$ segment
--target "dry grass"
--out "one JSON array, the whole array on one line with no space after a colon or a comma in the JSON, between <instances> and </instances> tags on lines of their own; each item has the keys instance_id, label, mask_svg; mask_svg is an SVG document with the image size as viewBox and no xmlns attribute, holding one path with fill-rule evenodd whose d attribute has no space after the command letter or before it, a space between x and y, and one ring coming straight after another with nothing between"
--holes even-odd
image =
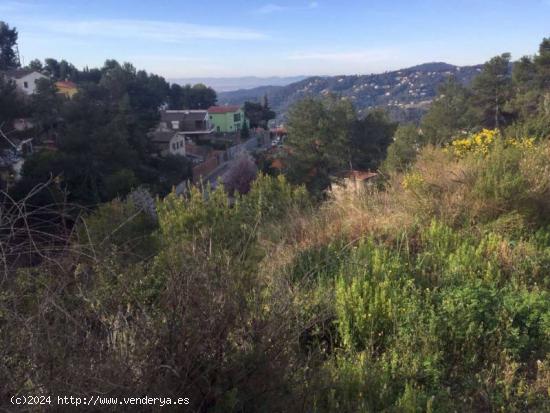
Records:
<instances>
[{"instance_id":1,"label":"dry grass","mask_svg":"<svg viewBox=\"0 0 550 413\"><path fill-rule=\"evenodd\" d=\"M469 157L458 159L440 148L428 147L423 150L411 171L407 174L397 173L389 177L382 188L370 186L361 190L342 193L326 202L317 210L288 215L285 223L265 232L261 239L268 255L262 266L271 274L278 274L291 263L300 252L318 248L339 239L343 245L352 244L362 238L371 236L383 240L394 240L404 233L413 234L417 228L427 225L435 219L455 229L465 229L480 233L488 229L497 233L514 236L519 231L537 228L539 218L522 209L523 204L536 205L537 210L544 211L550 204L550 144L544 143L522 153L515 164L505 166L528 184L513 188L522 191L515 196L506 193L507 178L499 174L503 163L510 162L507 157L510 153L498 153L487 158ZM493 191L512 200L507 204L489 192ZM509 250L501 252L504 265L510 258ZM416 176L413 185L406 185L406 180L412 175ZM482 183L484 192L478 189ZM507 262L511 268L514 262Z\"/></svg>"}]
</instances>

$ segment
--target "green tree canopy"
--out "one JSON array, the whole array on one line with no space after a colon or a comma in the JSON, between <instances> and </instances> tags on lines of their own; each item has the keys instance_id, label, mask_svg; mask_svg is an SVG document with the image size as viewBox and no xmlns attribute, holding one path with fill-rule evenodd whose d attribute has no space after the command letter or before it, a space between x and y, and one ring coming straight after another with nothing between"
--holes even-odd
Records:
<instances>
[{"instance_id":1,"label":"green tree canopy","mask_svg":"<svg viewBox=\"0 0 550 413\"><path fill-rule=\"evenodd\" d=\"M351 165L353 169L359 169L363 170L368 169L373 170L377 168L382 160L385 158L388 147L392 142L392 137L395 131L397 124L389 120L387 114L380 110L376 110L367 114L363 119L359 119L355 122L351 139L350 145Z\"/></svg>"},{"instance_id":2,"label":"green tree canopy","mask_svg":"<svg viewBox=\"0 0 550 413\"><path fill-rule=\"evenodd\" d=\"M32 59L27 66L30 69L40 72L44 69L42 62L38 59Z\"/></svg>"},{"instance_id":3,"label":"green tree canopy","mask_svg":"<svg viewBox=\"0 0 550 413\"><path fill-rule=\"evenodd\" d=\"M485 64L481 73L474 80L472 85L473 95L473 102L477 107L482 126L494 129L505 125L510 119L510 114L505 111L505 106L512 96L512 85L510 75L510 53L505 53L491 59Z\"/></svg>"},{"instance_id":4,"label":"green tree canopy","mask_svg":"<svg viewBox=\"0 0 550 413\"><path fill-rule=\"evenodd\" d=\"M351 140L356 114L352 105L349 101L330 96L322 100L307 98L295 104L290 111L289 115L287 144L289 149L289 176L292 181L305 184L312 193L319 193L328 187L334 174L344 168L349 168L351 161Z\"/></svg>"},{"instance_id":5,"label":"green tree canopy","mask_svg":"<svg viewBox=\"0 0 550 413\"><path fill-rule=\"evenodd\" d=\"M176 84L172 84L168 92L168 102L169 108L174 110L189 109L201 109L205 110L217 103L217 94L213 89L202 84L188 85L183 86Z\"/></svg>"},{"instance_id":6,"label":"green tree canopy","mask_svg":"<svg viewBox=\"0 0 550 413\"><path fill-rule=\"evenodd\" d=\"M450 77L439 88L439 98L434 101L426 115L422 118L421 125L422 130L427 142L437 145L445 144L460 130L472 128L475 124L475 115L471 108L471 94L468 89L456 81L455 77Z\"/></svg>"},{"instance_id":7,"label":"green tree canopy","mask_svg":"<svg viewBox=\"0 0 550 413\"><path fill-rule=\"evenodd\" d=\"M21 96L17 91L15 83L0 75L0 126L5 131L11 127L10 123L18 116L22 114L25 105ZM4 143L0 143L1 147Z\"/></svg>"},{"instance_id":8,"label":"green tree canopy","mask_svg":"<svg viewBox=\"0 0 550 413\"><path fill-rule=\"evenodd\" d=\"M546 91L550 91L550 38L544 38L539 47L539 51L538 55L534 57L534 62L536 69L538 83L541 88Z\"/></svg>"},{"instance_id":9,"label":"green tree canopy","mask_svg":"<svg viewBox=\"0 0 550 413\"><path fill-rule=\"evenodd\" d=\"M389 146L386 160L385 160L382 168L384 172L391 172L396 171L401 172L406 170L415 161L417 153L424 143L424 137L420 134L417 126L413 124L401 124L397 129L394 136L393 143Z\"/></svg>"},{"instance_id":10,"label":"green tree canopy","mask_svg":"<svg viewBox=\"0 0 550 413\"><path fill-rule=\"evenodd\" d=\"M58 94L54 81L50 79L39 79L36 84L37 85L36 92L31 97L31 106L33 118L39 129L39 133L48 133L55 125L59 121L61 112L62 99Z\"/></svg>"},{"instance_id":11,"label":"green tree canopy","mask_svg":"<svg viewBox=\"0 0 550 413\"><path fill-rule=\"evenodd\" d=\"M16 28L12 28L6 23L4 21L0 21L0 70L4 70L16 68L20 66L20 64L15 48L17 44L18 34Z\"/></svg>"},{"instance_id":12,"label":"green tree canopy","mask_svg":"<svg viewBox=\"0 0 550 413\"><path fill-rule=\"evenodd\" d=\"M248 101L244 103L244 107L245 117L250 121L250 127L255 128L261 127L262 128L267 129L268 125L268 122L276 117L276 113L269 108L269 103L267 99L267 95L265 95L263 99L263 103L250 102Z\"/></svg>"}]
</instances>

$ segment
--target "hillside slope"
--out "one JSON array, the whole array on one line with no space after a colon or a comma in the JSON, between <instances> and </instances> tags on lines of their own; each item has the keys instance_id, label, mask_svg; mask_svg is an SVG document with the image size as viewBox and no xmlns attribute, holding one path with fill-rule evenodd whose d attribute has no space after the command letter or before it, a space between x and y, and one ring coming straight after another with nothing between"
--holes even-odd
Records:
<instances>
[{"instance_id":1,"label":"hillside slope","mask_svg":"<svg viewBox=\"0 0 550 413\"><path fill-rule=\"evenodd\" d=\"M307 96L323 96L331 92L351 99L360 112L365 112L376 107L384 107L397 120L417 120L426 109L436 95L438 86L447 77L453 75L462 83L467 84L480 72L482 65L460 67L444 63L428 63L408 68L379 74L320 77L310 77L286 86L267 86L251 89L220 93L218 98L221 104L241 104L245 101L260 101L266 93L273 109L283 118L289 107L298 100Z\"/></svg>"}]
</instances>

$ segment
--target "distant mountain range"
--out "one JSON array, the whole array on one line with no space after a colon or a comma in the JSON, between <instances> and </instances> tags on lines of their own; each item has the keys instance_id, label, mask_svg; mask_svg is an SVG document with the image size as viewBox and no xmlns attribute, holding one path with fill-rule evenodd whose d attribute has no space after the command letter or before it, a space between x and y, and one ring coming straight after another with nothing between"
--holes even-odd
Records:
<instances>
[{"instance_id":1,"label":"distant mountain range","mask_svg":"<svg viewBox=\"0 0 550 413\"><path fill-rule=\"evenodd\" d=\"M218 92L234 91L241 89L248 89L255 88L267 85L276 86L285 86L292 83L300 81L306 78L306 76L278 77L258 77L251 76L247 77L239 77L231 78L227 77L205 78L196 77L192 78L188 78L168 79L172 83L176 83L181 85L202 83L212 88Z\"/></svg>"},{"instance_id":2,"label":"distant mountain range","mask_svg":"<svg viewBox=\"0 0 550 413\"><path fill-rule=\"evenodd\" d=\"M417 121L427 109L432 101L437 95L438 86L448 77L452 75L463 84L469 84L472 80L482 69L482 65L470 66L455 66L447 63L433 62L395 71L368 75L317 76L309 77L287 85L273 85L218 93L218 100L220 104L242 104L246 101L261 102L263 96L267 95L270 105L278 114L280 119L284 119L288 108L297 101L307 96L319 97L331 93L350 99L361 114L377 107L386 109L393 119L401 121Z\"/></svg>"}]
</instances>

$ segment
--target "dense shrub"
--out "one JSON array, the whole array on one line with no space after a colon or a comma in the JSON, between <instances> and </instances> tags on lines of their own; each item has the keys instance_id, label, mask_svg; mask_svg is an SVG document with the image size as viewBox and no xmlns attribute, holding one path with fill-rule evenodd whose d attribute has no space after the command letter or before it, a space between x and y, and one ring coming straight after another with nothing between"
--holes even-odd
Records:
<instances>
[{"instance_id":1,"label":"dense shrub","mask_svg":"<svg viewBox=\"0 0 550 413\"><path fill-rule=\"evenodd\" d=\"M157 203L155 212L135 199L108 203L83 219L64 253L46 256L40 266L19 269L4 280L0 297L0 374L4 377L1 397L39 389L46 394L70 394L74 392L120 396L144 395L189 396L195 411L399 412L494 411L545 411L550 395L550 232L547 224L550 150L545 142L526 147L496 141L482 151L467 151L459 156L448 150L426 146L405 174L388 175L383 188L371 187L315 206L303 187L290 186L283 177L258 176L247 194L229 198L222 185L214 190L191 189L184 198L172 194Z\"/></svg>"},{"instance_id":2,"label":"dense shrub","mask_svg":"<svg viewBox=\"0 0 550 413\"><path fill-rule=\"evenodd\" d=\"M19 270L3 283L4 291L0 296L0 374L2 378L1 400L14 393L40 390L46 394L95 394L119 396L155 395L190 398L193 409L203 411L260 411L269 408L283 411L283 394L290 394L295 379L291 372L296 368L297 346L302 320L295 316L294 297L260 274L258 266L264 254L258 243L258 227L266 225L285 212L265 207L264 202L290 209L305 204L304 190L290 187L282 178L261 177L254 185L249 197L240 198L231 206L222 187L206 193L193 189L186 199L172 195L157 203L157 215L148 214L133 202L116 200L101 207L81 223L78 235L86 243L76 244L74 253L50 257L39 267Z\"/></svg>"},{"instance_id":3,"label":"dense shrub","mask_svg":"<svg viewBox=\"0 0 550 413\"><path fill-rule=\"evenodd\" d=\"M403 178L402 185L408 195L404 200L416 211L428 218L436 216L453 225L485 224L508 214L515 213L522 217L527 225L541 226L546 224L550 204L548 200L550 172L546 165L550 162L548 144L544 142L536 146L526 140L508 144L502 139L488 143L483 139L477 147L474 140L473 146L469 145L464 149L462 144L454 145L453 152L429 147L423 150L417 163ZM461 147L459 152L454 151L457 147Z\"/></svg>"},{"instance_id":4,"label":"dense shrub","mask_svg":"<svg viewBox=\"0 0 550 413\"><path fill-rule=\"evenodd\" d=\"M503 283L508 263L493 247L502 239L490 234L483 240L463 239L457 231L433 222L422 238L423 242L418 252L399 251L371 240L360 243L335 272L334 310L338 332L333 356L321 364L319 392L313 394L312 403L322 411L381 411L386 409L407 407L410 411L485 410L522 411L526 408L537 410L544 406L548 396L544 386L548 379L546 371L548 362L545 358L550 348L550 295L533 281L535 268L526 268L514 273L514 282Z\"/></svg>"}]
</instances>

